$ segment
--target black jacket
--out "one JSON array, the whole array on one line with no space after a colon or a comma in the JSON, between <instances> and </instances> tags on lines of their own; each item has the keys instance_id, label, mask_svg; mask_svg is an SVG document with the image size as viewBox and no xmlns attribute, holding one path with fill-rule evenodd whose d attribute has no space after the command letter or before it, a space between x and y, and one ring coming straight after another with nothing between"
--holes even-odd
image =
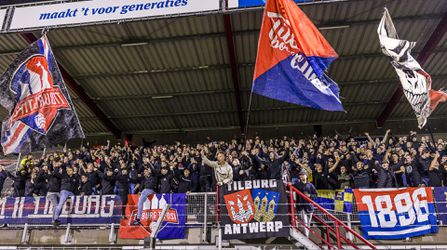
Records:
<instances>
[{"instance_id":1,"label":"black jacket","mask_svg":"<svg viewBox=\"0 0 447 250\"><path fill-rule=\"evenodd\" d=\"M35 182L30 179L28 179L27 181L26 179L25 190L25 196L33 196L35 194L37 195L38 193L36 192L35 183Z\"/></svg>"},{"instance_id":2,"label":"black jacket","mask_svg":"<svg viewBox=\"0 0 447 250\"><path fill-rule=\"evenodd\" d=\"M107 176L107 174L105 173L99 172L98 171L101 182L101 194L104 195L109 195L113 194L114 190L114 180L113 176Z\"/></svg>"},{"instance_id":3,"label":"black jacket","mask_svg":"<svg viewBox=\"0 0 447 250\"><path fill-rule=\"evenodd\" d=\"M275 179L282 179L282 164L288 155L288 151L286 150L283 156L272 161L268 160L262 160L262 159L258 157L254 158L261 163L267 166L270 171L270 178Z\"/></svg>"},{"instance_id":4,"label":"black jacket","mask_svg":"<svg viewBox=\"0 0 447 250\"><path fill-rule=\"evenodd\" d=\"M117 175L114 176L115 181L115 185L117 188L119 193L120 192L125 193L129 191L129 175L127 174L123 175L121 170Z\"/></svg>"},{"instance_id":5,"label":"black jacket","mask_svg":"<svg viewBox=\"0 0 447 250\"><path fill-rule=\"evenodd\" d=\"M192 181L191 176L185 177L187 176L182 175L179 179L178 189L178 193L185 193L191 191L192 185Z\"/></svg>"},{"instance_id":6,"label":"black jacket","mask_svg":"<svg viewBox=\"0 0 447 250\"><path fill-rule=\"evenodd\" d=\"M329 189L329 174L324 171L320 173L315 170L314 170L312 175L313 177L313 183L317 190L318 189Z\"/></svg>"},{"instance_id":7,"label":"black jacket","mask_svg":"<svg viewBox=\"0 0 447 250\"><path fill-rule=\"evenodd\" d=\"M7 172L8 177L14 180L14 185L13 183L14 189L14 196L18 197L24 195L25 191L26 179L27 181L28 176L27 174L23 175L20 174L20 172L17 172L17 176L12 175L11 173Z\"/></svg>"},{"instance_id":8,"label":"black jacket","mask_svg":"<svg viewBox=\"0 0 447 250\"><path fill-rule=\"evenodd\" d=\"M87 183L81 183L80 190L79 190L81 194L88 195L92 195L93 193L93 189L91 184L90 181L85 182Z\"/></svg>"},{"instance_id":9,"label":"black jacket","mask_svg":"<svg viewBox=\"0 0 447 250\"><path fill-rule=\"evenodd\" d=\"M73 193L77 193L78 188L79 184L78 178L73 174L72 176L68 176L68 174L64 173L62 174L61 187L61 191L65 190Z\"/></svg>"},{"instance_id":10,"label":"black jacket","mask_svg":"<svg viewBox=\"0 0 447 250\"><path fill-rule=\"evenodd\" d=\"M51 175L47 175L48 185L48 192L60 192L61 188L61 182L62 176L59 172L59 168L55 168L52 172Z\"/></svg>"},{"instance_id":11,"label":"black jacket","mask_svg":"<svg viewBox=\"0 0 447 250\"><path fill-rule=\"evenodd\" d=\"M370 188L371 180L371 175L370 171L365 170L361 170L361 171L354 172L354 188Z\"/></svg>"},{"instance_id":12,"label":"black jacket","mask_svg":"<svg viewBox=\"0 0 447 250\"><path fill-rule=\"evenodd\" d=\"M424 159L424 158L420 156L418 157L417 158L417 166L420 176L423 177L427 178L428 176L428 170L432 160L432 158L430 157Z\"/></svg>"},{"instance_id":13,"label":"black jacket","mask_svg":"<svg viewBox=\"0 0 447 250\"><path fill-rule=\"evenodd\" d=\"M397 182L396 177L392 168L390 166L386 171L383 167L379 166L375 166L374 168L377 172L377 188L387 188L398 187L398 183Z\"/></svg>"},{"instance_id":14,"label":"black jacket","mask_svg":"<svg viewBox=\"0 0 447 250\"><path fill-rule=\"evenodd\" d=\"M159 178L158 182L159 184L159 192L162 193L169 193L171 192L172 184L172 176L168 174L164 175L160 175Z\"/></svg>"},{"instance_id":15,"label":"black jacket","mask_svg":"<svg viewBox=\"0 0 447 250\"><path fill-rule=\"evenodd\" d=\"M0 171L0 195L4 185L4 183L6 179L8 176L6 172L7 171Z\"/></svg>"},{"instance_id":16,"label":"black jacket","mask_svg":"<svg viewBox=\"0 0 447 250\"><path fill-rule=\"evenodd\" d=\"M157 186L157 181L155 177L151 176L147 177L143 177L141 181L141 189L151 189L155 191L155 190Z\"/></svg>"}]
</instances>

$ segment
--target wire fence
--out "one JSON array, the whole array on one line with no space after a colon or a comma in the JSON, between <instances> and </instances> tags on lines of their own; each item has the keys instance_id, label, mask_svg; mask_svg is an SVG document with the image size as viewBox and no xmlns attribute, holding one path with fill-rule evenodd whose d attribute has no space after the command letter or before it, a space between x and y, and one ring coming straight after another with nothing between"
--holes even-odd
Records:
<instances>
[{"instance_id":1,"label":"wire fence","mask_svg":"<svg viewBox=\"0 0 447 250\"><path fill-rule=\"evenodd\" d=\"M216 193L212 192L206 193L190 193L186 194L186 203L182 206L186 206L186 220L186 224L192 227L198 226L202 226L205 224L210 227L217 227L217 222L218 206L221 206L220 209L225 209L225 204L217 205L217 200ZM352 210L350 213L336 210L328 210L331 214L344 223L348 225L356 226L360 225L359 212L355 198L351 203ZM446 213L437 210L439 205L446 206L447 203L439 203L434 204L435 209L434 213L438 220L438 226L445 227L440 220L440 216L446 216ZM314 210L314 215L318 216L325 221L330 221L327 215L318 210ZM5 213L6 209L14 209L14 207L4 208L2 216L7 217L9 213ZM45 211L49 213L44 215L51 218L51 209L48 208ZM72 224L72 226L88 226L92 227L92 225L76 225ZM7 225L11 227L19 227L22 225ZM290 203L282 203L278 205L285 205L290 206ZM46 206L43 201L39 206ZM71 214L64 214L68 218ZM275 214L278 215L290 215L288 214ZM298 206L305 204L294 204ZM185 214L177 214L181 216ZM114 216L118 217L120 214ZM221 214L220 216L225 216Z\"/></svg>"}]
</instances>

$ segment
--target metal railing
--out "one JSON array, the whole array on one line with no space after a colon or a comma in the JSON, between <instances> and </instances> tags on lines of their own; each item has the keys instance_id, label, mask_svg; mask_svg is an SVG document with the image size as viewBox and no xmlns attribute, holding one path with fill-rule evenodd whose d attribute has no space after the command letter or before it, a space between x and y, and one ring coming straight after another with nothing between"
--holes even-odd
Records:
<instances>
[{"instance_id":1,"label":"metal railing","mask_svg":"<svg viewBox=\"0 0 447 250\"><path fill-rule=\"evenodd\" d=\"M311 199L302 193L296 188L289 184L289 195L291 223L292 227L298 230L302 230L305 235L309 237L309 232L321 242L321 246L330 249L336 248L341 250L343 245L347 245L355 249L360 249L348 236L348 234L352 236L364 244L372 249L377 249L374 245L365 239L350 227L323 208ZM298 200L301 200L302 205L314 207L314 211L318 211L320 213L315 213L303 210L299 214L296 209ZM322 233L318 233L311 226L312 223L318 223L322 229ZM322 213L326 218L321 217ZM334 241L330 239L335 239Z\"/></svg>"}]
</instances>

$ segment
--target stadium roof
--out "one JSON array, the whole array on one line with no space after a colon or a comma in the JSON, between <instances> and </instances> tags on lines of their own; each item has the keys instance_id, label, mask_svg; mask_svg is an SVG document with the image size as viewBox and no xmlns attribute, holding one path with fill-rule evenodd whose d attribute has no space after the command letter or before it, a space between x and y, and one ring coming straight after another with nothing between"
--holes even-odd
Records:
<instances>
[{"instance_id":1,"label":"stadium roof","mask_svg":"<svg viewBox=\"0 0 447 250\"><path fill-rule=\"evenodd\" d=\"M245 123L256 56L258 35L261 23L262 8L241 11L235 11L228 15L216 14L69 28L49 30L48 35L58 61L67 72L74 84L83 87L71 91L84 130L90 135L119 132L126 134L151 134L165 132L229 129L241 130ZM422 51L427 42L447 12L447 2L443 0L353 0L301 6L320 29L341 57L330 68L329 75L341 86L341 94L347 113L319 111L285 103L254 95L250 120L250 128L265 128L303 126L359 123L374 124L392 97L399 84L396 75L387 58L380 51L376 30L385 6L389 9L401 38L416 42L415 55ZM435 90L447 85L447 49L446 38L441 32L440 39L423 68L433 76ZM19 52L27 47L31 34L0 34L0 70L5 70ZM409 121L416 127L414 115L408 103L402 98L390 116L389 121ZM442 104L433 115L434 120L447 119L447 109ZM86 96L80 96L78 91L85 91ZM0 116L5 117L5 110L1 110ZM105 117L98 116L98 112L103 113Z\"/></svg>"}]
</instances>

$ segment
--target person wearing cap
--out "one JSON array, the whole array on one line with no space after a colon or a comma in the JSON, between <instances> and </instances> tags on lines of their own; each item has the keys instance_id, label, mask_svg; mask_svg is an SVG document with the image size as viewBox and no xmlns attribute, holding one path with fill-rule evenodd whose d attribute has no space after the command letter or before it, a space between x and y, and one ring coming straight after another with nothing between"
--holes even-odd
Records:
<instances>
[{"instance_id":1,"label":"person wearing cap","mask_svg":"<svg viewBox=\"0 0 447 250\"><path fill-rule=\"evenodd\" d=\"M301 169L299 173L299 182L294 186L298 189L304 194L310 198L315 196L316 194L317 196L317 191L315 187L312 183L308 182L307 173L308 172L304 169ZM310 210L306 211L309 212L309 211Z\"/></svg>"},{"instance_id":2,"label":"person wearing cap","mask_svg":"<svg viewBox=\"0 0 447 250\"><path fill-rule=\"evenodd\" d=\"M317 191L315 187L312 183L308 182L307 175L307 173L305 169L301 169L299 173L299 177L300 181L295 185L294 186L301 192L305 195L310 198L313 198L317 196ZM298 196L297 202L298 208L297 206L298 211L300 211L303 221L309 228L313 212L314 209L312 204L311 204L302 197ZM309 232L306 228L305 232L308 237L309 233Z\"/></svg>"}]
</instances>

